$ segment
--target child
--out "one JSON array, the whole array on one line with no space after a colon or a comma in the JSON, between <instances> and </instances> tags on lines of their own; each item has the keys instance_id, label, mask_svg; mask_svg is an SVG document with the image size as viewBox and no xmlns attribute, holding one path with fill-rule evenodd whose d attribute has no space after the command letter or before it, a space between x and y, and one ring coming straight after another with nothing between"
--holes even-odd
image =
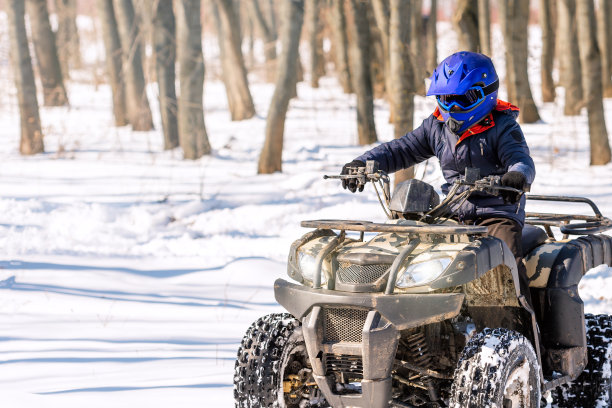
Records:
<instances>
[{"instance_id":1,"label":"child","mask_svg":"<svg viewBox=\"0 0 612 408\"><path fill-rule=\"evenodd\" d=\"M521 129L516 121L519 109L509 103L497 99L499 81L492 60L485 55L471 52L458 52L444 59L434 71L427 95L435 95L438 105L434 112L418 127L402 137L380 145L368 151L343 167L341 174L347 174L347 167L364 167L366 159L379 162L380 169L390 173L407 168L434 156L438 158L446 182L441 189L446 194L453 182L465 173L465 168L479 168L481 176L500 175L502 185L524 190L534 181L535 167ZM460 222L488 226L489 234L503 240L513 252L517 262L522 294L530 301L526 271L522 261L521 235L525 217L524 207L525 197L503 190L500 197L483 194L473 195L457 210L456 217ZM343 187L355 193L357 185L354 179L343 180Z\"/></svg>"}]
</instances>

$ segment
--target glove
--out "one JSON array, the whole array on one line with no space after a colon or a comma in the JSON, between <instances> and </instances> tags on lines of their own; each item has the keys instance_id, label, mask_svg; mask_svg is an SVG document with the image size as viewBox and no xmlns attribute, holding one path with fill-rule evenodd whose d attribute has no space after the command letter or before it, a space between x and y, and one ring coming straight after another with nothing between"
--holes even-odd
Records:
<instances>
[{"instance_id":1,"label":"glove","mask_svg":"<svg viewBox=\"0 0 612 408\"><path fill-rule=\"evenodd\" d=\"M340 174L341 175L346 175L350 174L349 168L361 167L365 167L365 163L359 160L353 160L353 161L344 165ZM356 179L342 179L342 187L349 190L354 193L357 192L358 184ZM362 184L359 188L359 192L363 191L364 187Z\"/></svg>"},{"instance_id":2,"label":"glove","mask_svg":"<svg viewBox=\"0 0 612 408\"><path fill-rule=\"evenodd\" d=\"M520 172L514 171L510 171L502 176L501 181L501 186L511 187L519 190L524 191L526 184L526 178L524 174ZM500 190L500 194L506 202L512 203L516 203L520 198L520 194L515 192Z\"/></svg>"}]
</instances>

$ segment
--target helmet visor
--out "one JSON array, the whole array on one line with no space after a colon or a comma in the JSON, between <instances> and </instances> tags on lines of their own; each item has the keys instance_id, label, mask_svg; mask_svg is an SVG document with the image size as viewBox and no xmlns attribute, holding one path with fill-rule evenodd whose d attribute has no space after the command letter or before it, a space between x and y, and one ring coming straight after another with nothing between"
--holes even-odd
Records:
<instances>
[{"instance_id":1,"label":"helmet visor","mask_svg":"<svg viewBox=\"0 0 612 408\"><path fill-rule=\"evenodd\" d=\"M454 94L438 95L436 97L438 103L441 108L446 111L451 111L452 108L456 106L461 110L466 111L472 109L484 100L485 96L484 89L480 86L472 86L466 93L458 95Z\"/></svg>"}]
</instances>

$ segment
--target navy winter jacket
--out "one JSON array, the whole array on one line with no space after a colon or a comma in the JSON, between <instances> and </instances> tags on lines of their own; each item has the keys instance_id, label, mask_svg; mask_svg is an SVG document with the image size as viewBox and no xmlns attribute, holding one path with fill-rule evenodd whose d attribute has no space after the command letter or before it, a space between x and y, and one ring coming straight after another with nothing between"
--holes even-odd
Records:
<instances>
[{"instance_id":1,"label":"navy winter jacket","mask_svg":"<svg viewBox=\"0 0 612 408\"><path fill-rule=\"evenodd\" d=\"M535 167L521 129L516 120L518 116L518 108L506 102L498 101L497 106L487 117L463 133L461 137L451 132L441 119L438 109L417 128L400 138L382 144L368 151L356 159L361 161L372 160L378 161L381 169L389 173L407 168L434 156L438 157L446 183L442 187L442 191L447 194L451 185L459 176L464 175L467 167L479 168L481 176L502 175L509 171L517 171L524 174L528 185L532 184L535 176ZM513 219L523 225L525 216L525 196L516 204L506 204L502 198L484 194L473 195L461 207L457 213L457 218L462 221L472 221L480 218L501 217Z\"/></svg>"}]
</instances>

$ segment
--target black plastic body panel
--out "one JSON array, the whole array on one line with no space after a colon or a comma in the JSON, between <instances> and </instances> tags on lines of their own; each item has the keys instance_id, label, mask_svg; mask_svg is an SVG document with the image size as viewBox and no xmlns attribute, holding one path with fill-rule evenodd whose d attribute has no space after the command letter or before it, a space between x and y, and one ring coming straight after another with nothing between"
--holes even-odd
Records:
<instances>
[{"instance_id":1,"label":"black plastic body panel","mask_svg":"<svg viewBox=\"0 0 612 408\"><path fill-rule=\"evenodd\" d=\"M482 276L489 271L500 265L506 265L510 269L515 285L517 298L520 294L518 275L515 259L511 251L503 241L494 237L484 237L476 240L462 250L456 257L446 271L440 278L429 284L429 290L436 290L456 286L460 286L472 281ZM423 292L427 291L417 287L410 291L419 291Z\"/></svg>"},{"instance_id":2,"label":"black plastic body panel","mask_svg":"<svg viewBox=\"0 0 612 408\"><path fill-rule=\"evenodd\" d=\"M429 184L417 179L411 179L401 183L396 187L389 206L390 210L401 213L424 213L439 203L439 197L432 186Z\"/></svg>"},{"instance_id":3,"label":"black plastic body panel","mask_svg":"<svg viewBox=\"0 0 612 408\"><path fill-rule=\"evenodd\" d=\"M454 317L458 314L465 297L464 293L434 294L398 294L386 295L382 293L353 293L310 288L301 285L293 284L282 279L277 279L274 286L276 299L287 311L300 320L307 315L312 307L324 305L343 305L376 310L400 331L410 328L441 321Z\"/></svg>"},{"instance_id":4,"label":"black plastic body panel","mask_svg":"<svg viewBox=\"0 0 612 408\"><path fill-rule=\"evenodd\" d=\"M551 271L546 288L532 289L532 297L540 325L544 348L556 349L586 346L586 336L584 322L584 306L578 292L578 286L581 279L588 270L602 264L610 265L612 261L612 237L605 235L588 235L567 242L554 259L549 260Z\"/></svg>"}]
</instances>

